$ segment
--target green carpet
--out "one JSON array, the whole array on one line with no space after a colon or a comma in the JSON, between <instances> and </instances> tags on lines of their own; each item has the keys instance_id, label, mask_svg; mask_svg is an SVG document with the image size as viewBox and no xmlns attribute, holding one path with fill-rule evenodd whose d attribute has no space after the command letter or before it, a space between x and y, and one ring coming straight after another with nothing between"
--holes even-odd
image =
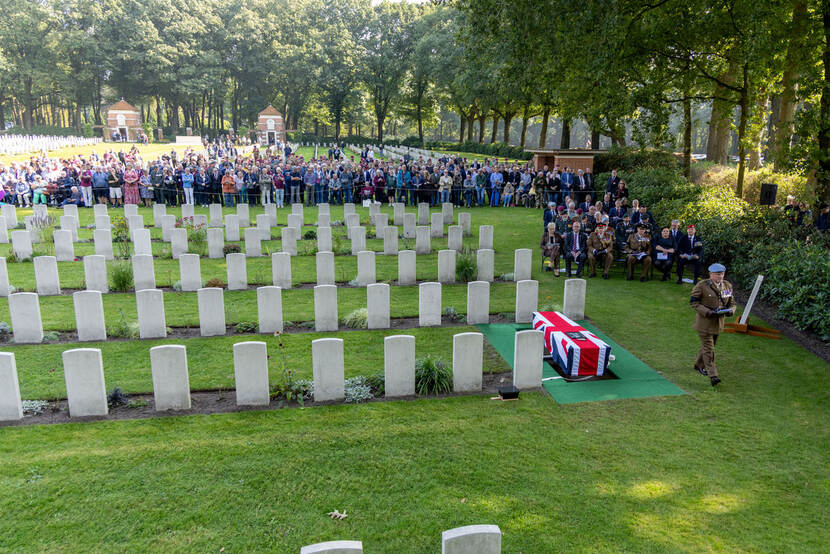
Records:
<instances>
[{"instance_id":1,"label":"green carpet","mask_svg":"<svg viewBox=\"0 0 830 554\"><path fill-rule=\"evenodd\" d=\"M609 369L619 378L595 381L567 383L547 362L543 366L543 387L558 403L563 404L608 400L685 394L683 391L619 345L589 322L583 320L577 323L595 334L611 346L611 353L617 358L609 364ZM529 324L482 324L477 326L494 348L512 368L514 354L514 336L516 331L530 329ZM544 380L550 377L554 379Z\"/></svg>"}]
</instances>

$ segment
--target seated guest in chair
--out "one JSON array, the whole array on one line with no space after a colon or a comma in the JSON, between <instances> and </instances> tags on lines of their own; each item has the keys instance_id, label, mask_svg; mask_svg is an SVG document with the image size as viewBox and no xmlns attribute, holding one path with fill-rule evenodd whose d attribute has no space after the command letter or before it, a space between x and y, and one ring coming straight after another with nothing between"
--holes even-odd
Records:
<instances>
[{"instance_id":1,"label":"seated guest in chair","mask_svg":"<svg viewBox=\"0 0 830 554\"><path fill-rule=\"evenodd\" d=\"M596 230L589 237L587 245L589 268L590 272L588 277L595 277L596 273L595 266L598 261L603 264L603 271L602 275L603 279L608 279L608 275L613 259L614 233L609 230L605 222L597 223Z\"/></svg>"},{"instance_id":2,"label":"seated guest in chair","mask_svg":"<svg viewBox=\"0 0 830 554\"><path fill-rule=\"evenodd\" d=\"M681 284L683 279L684 269L686 265L692 265L694 268L694 284L699 280L701 271L701 262L703 254L703 244L700 238L696 234L696 227L690 224L687 228L687 234L680 238L677 245L677 284Z\"/></svg>"},{"instance_id":3,"label":"seated guest in chair","mask_svg":"<svg viewBox=\"0 0 830 554\"><path fill-rule=\"evenodd\" d=\"M620 257L622 258L626 255L628 238L633 233L633 228L630 223L630 216L624 214L617 222L614 228L615 238L615 243Z\"/></svg>"},{"instance_id":4,"label":"seated guest in chair","mask_svg":"<svg viewBox=\"0 0 830 554\"><path fill-rule=\"evenodd\" d=\"M549 223L545 232L543 233L540 245L543 258L547 257L551 259L546 264L545 271L554 271L554 276L559 277L560 242L561 238L556 232L556 227L554 222Z\"/></svg>"},{"instance_id":5,"label":"seated guest in chair","mask_svg":"<svg viewBox=\"0 0 830 554\"><path fill-rule=\"evenodd\" d=\"M634 265L638 262L642 262L642 273L640 279L641 282L645 282L652 262L650 254L651 250L651 240L646 234L647 225L640 223L637 227L637 231L628 237L627 248L627 280L633 280Z\"/></svg>"},{"instance_id":6,"label":"seated guest in chair","mask_svg":"<svg viewBox=\"0 0 830 554\"><path fill-rule=\"evenodd\" d=\"M72 186L70 190L69 196L62 201L61 206L73 204L80 207L83 203L83 197L77 186Z\"/></svg>"},{"instance_id":7,"label":"seated guest in chair","mask_svg":"<svg viewBox=\"0 0 830 554\"><path fill-rule=\"evenodd\" d=\"M660 234L654 242L654 264L657 269L662 272L661 281L669 280L675 254L675 243L671 235L669 227L663 227Z\"/></svg>"},{"instance_id":8,"label":"seated guest in chair","mask_svg":"<svg viewBox=\"0 0 830 554\"><path fill-rule=\"evenodd\" d=\"M581 224L579 220L574 220L572 224L572 230L565 235L565 259L567 276L571 276L571 264L573 261L577 262L576 276L580 277L586 258L586 254L588 238L587 234L581 231Z\"/></svg>"}]
</instances>

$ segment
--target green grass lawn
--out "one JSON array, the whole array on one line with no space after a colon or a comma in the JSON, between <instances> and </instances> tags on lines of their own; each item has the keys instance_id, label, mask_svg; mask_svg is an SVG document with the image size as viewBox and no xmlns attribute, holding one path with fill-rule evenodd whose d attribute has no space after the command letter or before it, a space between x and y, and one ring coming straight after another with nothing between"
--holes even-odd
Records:
<instances>
[{"instance_id":1,"label":"green grass lawn","mask_svg":"<svg viewBox=\"0 0 830 554\"><path fill-rule=\"evenodd\" d=\"M826 551L830 536L826 522L830 495L830 373L828 364L787 339L776 341L749 336L723 335L716 346L723 383L715 390L691 368L698 345L688 301L690 285L626 282L617 268L610 279L588 281L586 313L602 331L689 394L677 396L559 406L545 393L523 393L521 401L504 403L481 396L212 415L0 429L0 552L153 551L297 552L302 545L333 539L360 539L367 552L439 552L441 531L461 525L494 522L504 531L503 552L614 551ZM273 337L238 336L178 341L113 341L102 347L108 387L119 385L131 392L149 391L148 348L159 343L186 343L193 388L230 387L232 344L239 340L267 340L275 378L277 349ZM472 225L495 224L496 273L512 271L513 248L534 249L534 277L540 280L540 305L561 306L563 281L540 271L537 252L542 213L534 210L475 209ZM60 351L76 345L7 346L17 355L21 389L27 399L63 395ZM382 368L382 332L325 333L345 338L346 376L373 373ZM451 357L451 335L466 328L415 329L417 354L433 353ZM321 334L305 333L285 336L287 358L301 375L311 375L310 341ZM195 326L195 295L170 293L165 298L168 323ZM73 328L69 298L41 299L47 328ZM226 292L229 320L255 320L255 291ZM310 319L311 291L291 290L283 293L285 319ZM414 287L392 288L392 316L412 314L418 298ZM505 282L491 290L491 312L512 311L515 286ZM107 295L106 316L135 308L132 294ZM339 290L340 315L366 301L362 289ZM466 309L464 286L444 287L444 306ZM504 371L505 363L488 350L484 366L491 371ZM350 515L345 521L332 521L325 513L337 509ZM432 261L422 271L435 271Z\"/></svg>"}]
</instances>

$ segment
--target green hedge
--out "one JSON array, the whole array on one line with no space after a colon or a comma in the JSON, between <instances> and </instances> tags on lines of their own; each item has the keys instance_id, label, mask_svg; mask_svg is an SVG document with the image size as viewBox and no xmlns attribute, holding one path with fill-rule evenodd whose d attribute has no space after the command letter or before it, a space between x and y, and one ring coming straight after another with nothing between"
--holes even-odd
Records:
<instances>
[{"instance_id":1,"label":"green hedge","mask_svg":"<svg viewBox=\"0 0 830 554\"><path fill-rule=\"evenodd\" d=\"M677 171L681 171L682 163L673 153L661 150L614 147L599 153L594 157L594 174L609 172L614 169L623 172L631 172L646 169L656 169L660 168Z\"/></svg>"},{"instance_id":2,"label":"green hedge","mask_svg":"<svg viewBox=\"0 0 830 554\"><path fill-rule=\"evenodd\" d=\"M484 144L472 141L462 143L431 141L426 142L427 148L473 153L515 159L528 160L532 159L533 154L526 152L521 148L512 146L502 143Z\"/></svg>"},{"instance_id":3,"label":"green hedge","mask_svg":"<svg viewBox=\"0 0 830 554\"><path fill-rule=\"evenodd\" d=\"M33 125L31 130L26 131L23 127L15 126L7 130L4 134L31 135L58 136L77 136L82 135L73 127L69 128L45 125Z\"/></svg>"}]
</instances>

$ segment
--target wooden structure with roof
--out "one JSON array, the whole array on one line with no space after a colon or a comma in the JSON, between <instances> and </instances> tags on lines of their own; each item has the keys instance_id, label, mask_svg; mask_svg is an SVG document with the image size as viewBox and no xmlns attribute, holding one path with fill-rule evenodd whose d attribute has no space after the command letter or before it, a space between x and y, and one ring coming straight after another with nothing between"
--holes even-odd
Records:
<instances>
[{"instance_id":1,"label":"wooden structure with roof","mask_svg":"<svg viewBox=\"0 0 830 554\"><path fill-rule=\"evenodd\" d=\"M122 99L107 108L107 123L104 134L105 140L111 139L116 131L121 136L122 140L131 141L137 140L139 133L143 131L141 124L141 116L139 111L122 98Z\"/></svg>"},{"instance_id":2,"label":"wooden structure with roof","mask_svg":"<svg viewBox=\"0 0 830 554\"><path fill-rule=\"evenodd\" d=\"M270 105L258 114L257 129L257 136L261 144L266 145L274 145L277 141L286 142L286 134L283 115L271 105Z\"/></svg>"},{"instance_id":3,"label":"wooden structure with roof","mask_svg":"<svg viewBox=\"0 0 830 554\"><path fill-rule=\"evenodd\" d=\"M533 160L535 169L542 169L546 164L550 170L558 165L562 170L566 167L574 168L575 172L580 169L584 170L589 168L593 173L594 160L594 156L603 151L592 149L530 149L526 151L534 154Z\"/></svg>"}]
</instances>

